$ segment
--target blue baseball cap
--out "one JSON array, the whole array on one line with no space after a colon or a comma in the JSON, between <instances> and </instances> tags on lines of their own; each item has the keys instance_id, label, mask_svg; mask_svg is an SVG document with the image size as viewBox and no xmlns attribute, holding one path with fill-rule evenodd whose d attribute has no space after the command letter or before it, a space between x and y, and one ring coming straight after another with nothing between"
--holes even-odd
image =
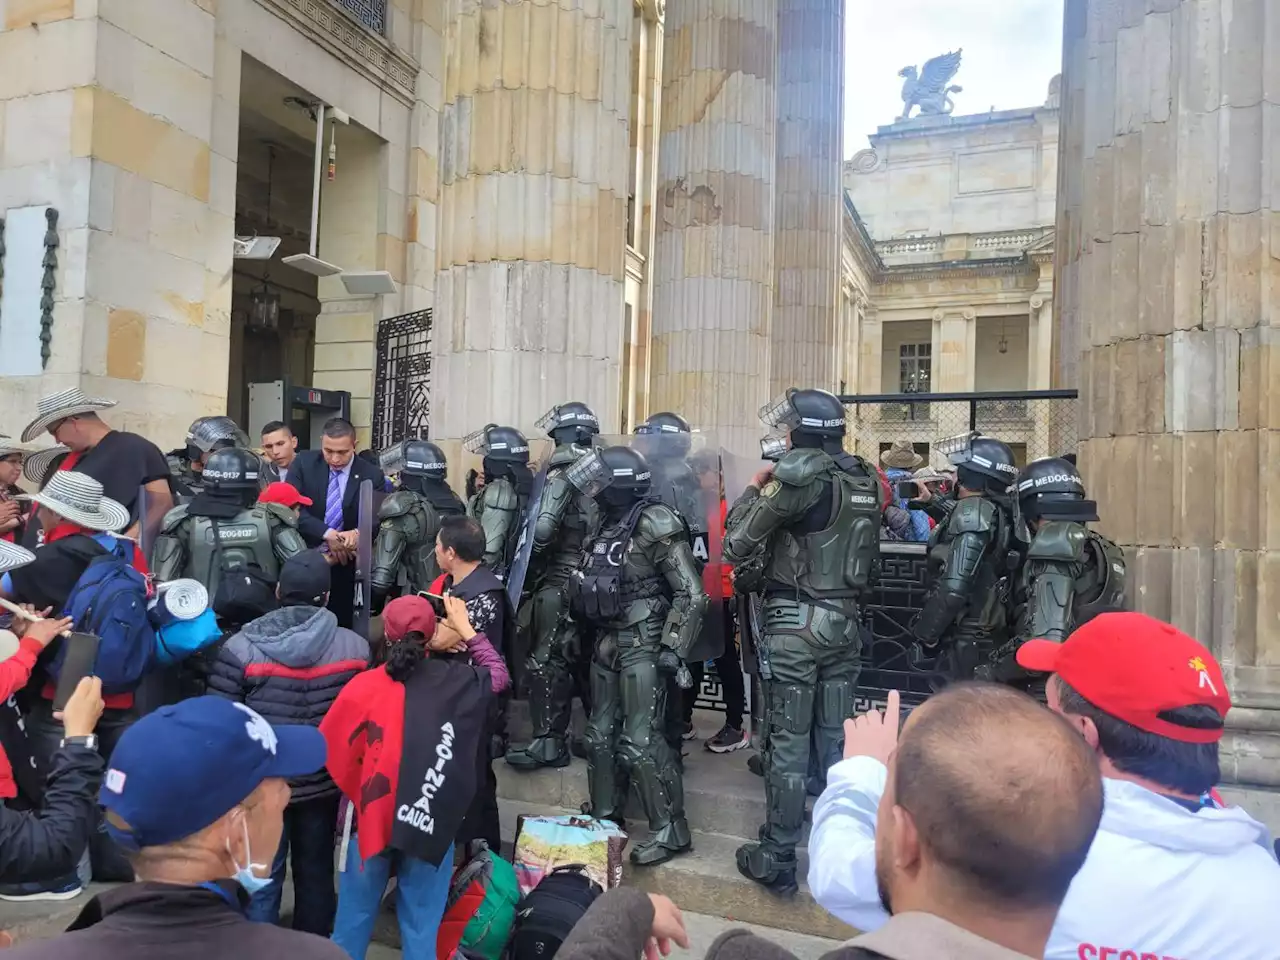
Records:
<instances>
[{"instance_id":1,"label":"blue baseball cap","mask_svg":"<svg viewBox=\"0 0 1280 960\"><path fill-rule=\"evenodd\" d=\"M112 754L100 793L100 804L128 826L121 827L107 820L108 833L127 850L171 844L205 829L250 795L265 779L307 776L325 767L326 745L320 730L306 725L273 726L245 704L206 695L162 708L138 720L124 733Z\"/></svg>"}]
</instances>

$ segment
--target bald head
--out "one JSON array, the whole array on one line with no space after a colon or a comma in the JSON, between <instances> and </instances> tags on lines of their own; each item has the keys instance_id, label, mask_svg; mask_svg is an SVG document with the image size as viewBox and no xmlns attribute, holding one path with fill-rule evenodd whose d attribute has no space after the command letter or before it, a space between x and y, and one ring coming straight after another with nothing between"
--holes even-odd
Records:
<instances>
[{"instance_id":1,"label":"bald head","mask_svg":"<svg viewBox=\"0 0 1280 960\"><path fill-rule=\"evenodd\" d=\"M999 902L1030 907L1057 906L1085 859L1102 813L1102 784L1097 762L1084 740L1065 722L1028 696L1003 685L956 684L933 697L913 713L904 727L894 760L894 803L910 814L919 837L922 858L933 861L958 895L975 902Z\"/></svg>"}]
</instances>

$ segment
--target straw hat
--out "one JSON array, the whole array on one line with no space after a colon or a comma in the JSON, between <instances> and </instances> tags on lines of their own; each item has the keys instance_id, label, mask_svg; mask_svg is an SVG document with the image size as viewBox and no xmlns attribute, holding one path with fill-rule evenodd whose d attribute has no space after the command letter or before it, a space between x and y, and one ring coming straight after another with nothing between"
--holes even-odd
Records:
<instances>
[{"instance_id":1,"label":"straw hat","mask_svg":"<svg viewBox=\"0 0 1280 960\"><path fill-rule=\"evenodd\" d=\"M14 454L21 454L24 459L31 453L31 449L15 442L9 437L4 435L0 435L0 459L6 458Z\"/></svg>"},{"instance_id":2,"label":"straw hat","mask_svg":"<svg viewBox=\"0 0 1280 960\"><path fill-rule=\"evenodd\" d=\"M898 440L893 442L889 450L882 453L880 459L883 466L891 468L912 470L918 467L924 462L924 458L914 450L912 443L907 440Z\"/></svg>"},{"instance_id":3,"label":"straw hat","mask_svg":"<svg viewBox=\"0 0 1280 960\"><path fill-rule=\"evenodd\" d=\"M88 475L73 471L57 471L41 492L19 497L46 507L62 517L90 530L117 532L128 525L130 518L129 511L120 503L104 496L101 483Z\"/></svg>"},{"instance_id":4,"label":"straw hat","mask_svg":"<svg viewBox=\"0 0 1280 960\"><path fill-rule=\"evenodd\" d=\"M35 559L35 555L31 552L22 547L4 540L0 540L0 574L26 565Z\"/></svg>"},{"instance_id":5,"label":"straw hat","mask_svg":"<svg viewBox=\"0 0 1280 960\"><path fill-rule=\"evenodd\" d=\"M49 426L59 420L72 416L106 409L116 406L116 401L103 398L94 398L87 396L78 386L39 399L37 403L37 417L24 428L21 438L23 442L29 442L46 431Z\"/></svg>"},{"instance_id":6,"label":"straw hat","mask_svg":"<svg viewBox=\"0 0 1280 960\"><path fill-rule=\"evenodd\" d=\"M28 453L25 457L23 464L23 472L25 479L39 487L43 484L56 460L70 452L67 446L59 444Z\"/></svg>"}]
</instances>

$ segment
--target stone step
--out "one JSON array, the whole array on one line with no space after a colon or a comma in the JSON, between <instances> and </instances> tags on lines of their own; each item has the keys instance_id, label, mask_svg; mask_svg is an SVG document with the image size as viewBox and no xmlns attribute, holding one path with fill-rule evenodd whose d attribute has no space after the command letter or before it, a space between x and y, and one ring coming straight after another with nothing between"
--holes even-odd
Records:
<instances>
[{"instance_id":1,"label":"stone step","mask_svg":"<svg viewBox=\"0 0 1280 960\"><path fill-rule=\"evenodd\" d=\"M728 754L715 754L705 749L701 741L719 730L713 715L694 715L699 739L686 742L684 783L686 814L692 830L753 839L765 820L764 781L747 769L747 762L753 751L751 747ZM568 767L521 772L500 761L495 763L499 797L533 805L580 810L589 797L586 762L575 758ZM634 793L626 813L630 821L642 818L642 812ZM809 834L806 823L804 837Z\"/></svg>"},{"instance_id":2,"label":"stone step","mask_svg":"<svg viewBox=\"0 0 1280 960\"><path fill-rule=\"evenodd\" d=\"M632 846L644 840L647 834L640 824L629 826L631 838L624 863L624 884L670 897L682 910L737 921L749 918L751 923L772 929L842 940L855 935L856 931L832 917L813 901L803 880L808 868L806 850L799 850L799 868L802 881L799 893L791 898L777 897L738 873L734 854L743 839L694 830L692 851L656 867L637 867L630 864L629 853ZM513 842L518 817L522 815L550 815L576 812L568 809L550 810L544 805L511 800L499 800L504 842Z\"/></svg>"}]
</instances>

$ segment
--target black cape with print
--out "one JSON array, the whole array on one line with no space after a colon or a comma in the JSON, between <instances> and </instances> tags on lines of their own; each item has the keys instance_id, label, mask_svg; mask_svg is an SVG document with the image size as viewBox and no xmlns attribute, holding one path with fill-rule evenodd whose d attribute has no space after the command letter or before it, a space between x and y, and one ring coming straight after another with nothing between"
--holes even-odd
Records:
<instances>
[{"instance_id":1,"label":"black cape with print","mask_svg":"<svg viewBox=\"0 0 1280 960\"><path fill-rule=\"evenodd\" d=\"M437 866L454 842L477 788L475 759L487 737L487 718L492 689L488 671L458 659L427 655L405 682L404 734L390 839L390 848Z\"/></svg>"}]
</instances>

